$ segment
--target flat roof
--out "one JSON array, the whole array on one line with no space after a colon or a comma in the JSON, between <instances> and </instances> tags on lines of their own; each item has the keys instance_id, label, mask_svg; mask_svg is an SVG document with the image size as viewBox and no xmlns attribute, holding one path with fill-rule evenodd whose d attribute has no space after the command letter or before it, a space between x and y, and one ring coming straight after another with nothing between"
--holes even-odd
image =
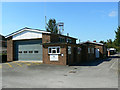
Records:
<instances>
[{"instance_id":1,"label":"flat roof","mask_svg":"<svg viewBox=\"0 0 120 90\"><path fill-rule=\"evenodd\" d=\"M54 43L44 43L41 45L79 45L81 44L76 44L63 42L64 43L58 42Z\"/></svg>"}]
</instances>

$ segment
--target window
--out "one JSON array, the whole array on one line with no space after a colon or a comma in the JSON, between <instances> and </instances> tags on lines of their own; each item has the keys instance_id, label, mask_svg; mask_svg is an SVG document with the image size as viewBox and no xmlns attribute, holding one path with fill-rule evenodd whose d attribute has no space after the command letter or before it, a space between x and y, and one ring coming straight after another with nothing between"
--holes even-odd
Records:
<instances>
[{"instance_id":1,"label":"window","mask_svg":"<svg viewBox=\"0 0 120 90\"><path fill-rule=\"evenodd\" d=\"M29 53L33 53L33 51L29 51Z\"/></svg>"},{"instance_id":2,"label":"window","mask_svg":"<svg viewBox=\"0 0 120 90\"><path fill-rule=\"evenodd\" d=\"M68 46L68 54L71 54L71 46Z\"/></svg>"},{"instance_id":3,"label":"window","mask_svg":"<svg viewBox=\"0 0 120 90\"><path fill-rule=\"evenodd\" d=\"M34 51L34 53L38 53L38 51Z\"/></svg>"},{"instance_id":4,"label":"window","mask_svg":"<svg viewBox=\"0 0 120 90\"><path fill-rule=\"evenodd\" d=\"M59 42L65 42L65 38L63 37L59 37Z\"/></svg>"},{"instance_id":5,"label":"window","mask_svg":"<svg viewBox=\"0 0 120 90\"><path fill-rule=\"evenodd\" d=\"M24 53L27 53L27 51L24 51Z\"/></svg>"},{"instance_id":6,"label":"window","mask_svg":"<svg viewBox=\"0 0 120 90\"><path fill-rule=\"evenodd\" d=\"M81 48L79 46L78 48L78 54L82 53L81 52Z\"/></svg>"},{"instance_id":7,"label":"window","mask_svg":"<svg viewBox=\"0 0 120 90\"><path fill-rule=\"evenodd\" d=\"M56 48L52 48L52 52L53 54L57 53L56 50Z\"/></svg>"},{"instance_id":8,"label":"window","mask_svg":"<svg viewBox=\"0 0 120 90\"><path fill-rule=\"evenodd\" d=\"M88 48L88 53L90 53L90 48Z\"/></svg>"},{"instance_id":9,"label":"window","mask_svg":"<svg viewBox=\"0 0 120 90\"><path fill-rule=\"evenodd\" d=\"M57 53L60 53L60 48L57 48Z\"/></svg>"},{"instance_id":10,"label":"window","mask_svg":"<svg viewBox=\"0 0 120 90\"><path fill-rule=\"evenodd\" d=\"M91 48L91 53L95 54L94 53L94 48Z\"/></svg>"},{"instance_id":11,"label":"window","mask_svg":"<svg viewBox=\"0 0 120 90\"><path fill-rule=\"evenodd\" d=\"M67 39L67 43L72 43L72 40L68 38Z\"/></svg>"},{"instance_id":12,"label":"window","mask_svg":"<svg viewBox=\"0 0 120 90\"><path fill-rule=\"evenodd\" d=\"M22 51L19 51L19 53L22 53Z\"/></svg>"},{"instance_id":13,"label":"window","mask_svg":"<svg viewBox=\"0 0 120 90\"><path fill-rule=\"evenodd\" d=\"M48 54L60 54L60 47L48 47Z\"/></svg>"},{"instance_id":14,"label":"window","mask_svg":"<svg viewBox=\"0 0 120 90\"><path fill-rule=\"evenodd\" d=\"M51 53L51 48L47 48L49 49L48 52Z\"/></svg>"}]
</instances>

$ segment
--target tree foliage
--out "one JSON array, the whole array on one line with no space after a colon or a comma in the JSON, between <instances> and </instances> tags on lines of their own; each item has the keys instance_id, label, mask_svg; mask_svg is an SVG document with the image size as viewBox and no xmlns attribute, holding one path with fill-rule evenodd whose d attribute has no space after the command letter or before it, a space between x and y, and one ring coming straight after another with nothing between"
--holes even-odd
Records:
<instances>
[{"instance_id":1,"label":"tree foliage","mask_svg":"<svg viewBox=\"0 0 120 90\"><path fill-rule=\"evenodd\" d=\"M112 41L112 39L108 39L107 42L101 41L99 42L102 43L106 44L108 48L116 48L119 52L120 50L120 28L119 26L115 32L116 36L115 35L115 40Z\"/></svg>"},{"instance_id":2,"label":"tree foliage","mask_svg":"<svg viewBox=\"0 0 120 90\"><path fill-rule=\"evenodd\" d=\"M101 43L106 44L106 42L102 41L98 42Z\"/></svg>"},{"instance_id":3,"label":"tree foliage","mask_svg":"<svg viewBox=\"0 0 120 90\"><path fill-rule=\"evenodd\" d=\"M116 48L116 49L120 51L120 25L117 30L118 31L115 31L116 36L115 37L114 44Z\"/></svg>"},{"instance_id":4,"label":"tree foliage","mask_svg":"<svg viewBox=\"0 0 120 90\"><path fill-rule=\"evenodd\" d=\"M115 39L115 44L116 46L120 46L120 27L118 27L117 31L115 31L116 36Z\"/></svg>"},{"instance_id":5,"label":"tree foliage","mask_svg":"<svg viewBox=\"0 0 120 90\"><path fill-rule=\"evenodd\" d=\"M55 19L49 19L48 23L47 24L46 31L53 33L58 34L58 31L56 21Z\"/></svg>"},{"instance_id":6,"label":"tree foliage","mask_svg":"<svg viewBox=\"0 0 120 90\"><path fill-rule=\"evenodd\" d=\"M113 44L114 44L112 40L113 39L109 39L109 41L108 39L106 43L108 47L109 48L113 48Z\"/></svg>"}]
</instances>

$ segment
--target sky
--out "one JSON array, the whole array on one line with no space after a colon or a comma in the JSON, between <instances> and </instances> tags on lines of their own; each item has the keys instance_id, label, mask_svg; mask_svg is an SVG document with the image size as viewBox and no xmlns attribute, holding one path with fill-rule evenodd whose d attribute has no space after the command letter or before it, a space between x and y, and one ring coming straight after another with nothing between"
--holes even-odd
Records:
<instances>
[{"instance_id":1,"label":"sky","mask_svg":"<svg viewBox=\"0 0 120 90\"><path fill-rule=\"evenodd\" d=\"M2 5L2 35L7 35L22 28L27 27L38 29L45 30L45 16L47 17L47 21L50 19L56 19L57 22L64 22L64 34L65 36L68 32L70 36L80 39L82 42L85 41L89 40L90 41L96 40L98 42L102 40L107 41L105 40L110 39L114 40L115 36L115 33L114 33L118 26L118 2L3 2Z\"/></svg>"}]
</instances>

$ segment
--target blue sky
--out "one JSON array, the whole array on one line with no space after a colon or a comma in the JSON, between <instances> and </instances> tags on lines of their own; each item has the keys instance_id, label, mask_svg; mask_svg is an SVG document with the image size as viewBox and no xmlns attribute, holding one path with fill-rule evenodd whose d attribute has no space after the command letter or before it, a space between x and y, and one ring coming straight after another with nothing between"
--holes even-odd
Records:
<instances>
[{"instance_id":1,"label":"blue sky","mask_svg":"<svg viewBox=\"0 0 120 90\"><path fill-rule=\"evenodd\" d=\"M108 39L112 39L114 40L115 35L114 31L117 29L118 23L118 3L116 2L58 2L15 2L6 2L2 3L2 33L3 35L7 35L22 28L27 27L40 29L45 30L45 16L47 16L47 22L50 18L54 18L58 21L57 22L61 21L64 22L65 26L64 27L64 34L69 33L71 37L72 36L75 37L81 40L81 41L85 41L89 40L91 41L96 40L98 43L101 39L102 40L106 41Z\"/></svg>"}]
</instances>

